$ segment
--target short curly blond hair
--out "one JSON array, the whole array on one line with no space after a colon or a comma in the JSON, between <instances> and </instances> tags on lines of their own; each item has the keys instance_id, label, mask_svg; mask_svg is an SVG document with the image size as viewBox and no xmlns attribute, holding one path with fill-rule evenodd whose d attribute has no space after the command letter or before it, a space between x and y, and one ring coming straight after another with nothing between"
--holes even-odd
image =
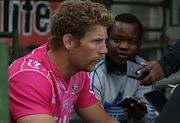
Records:
<instances>
[{"instance_id":1,"label":"short curly blond hair","mask_svg":"<svg viewBox=\"0 0 180 123\"><path fill-rule=\"evenodd\" d=\"M50 46L57 47L58 47L61 45L63 36L66 34L71 34L77 38L80 39L86 34L86 32L91 26L96 25L102 25L107 27L111 24L113 23L113 19L112 15L102 4L89 1L90 0L85 1L77 0L72 0L70 1L66 1L62 2L59 6L55 11L55 12L51 19L50 37L49 40Z\"/></svg>"}]
</instances>

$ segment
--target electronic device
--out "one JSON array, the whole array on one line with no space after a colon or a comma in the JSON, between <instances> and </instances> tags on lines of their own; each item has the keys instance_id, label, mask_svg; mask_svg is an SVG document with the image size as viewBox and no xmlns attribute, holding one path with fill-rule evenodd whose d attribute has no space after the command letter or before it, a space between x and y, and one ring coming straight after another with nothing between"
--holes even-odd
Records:
<instances>
[{"instance_id":1,"label":"electronic device","mask_svg":"<svg viewBox=\"0 0 180 123\"><path fill-rule=\"evenodd\" d=\"M130 108L130 104L133 103L136 105L138 100L138 99L132 97L128 97L124 99L117 103L116 106L118 106L124 108Z\"/></svg>"},{"instance_id":2,"label":"electronic device","mask_svg":"<svg viewBox=\"0 0 180 123\"><path fill-rule=\"evenodd\" d=\"M180 107L180 100L179 95L180 97L179 93L180 95L180 86L178 86L167 102L164 106L159 116L155 121L155 123L180 123L180 109L179 111Z\"/></svg>"},{"instance_id":3,"label":"electronic device","mask_svg":"<svg viewBox=\"0 0 180 123\"><path fill-rule=\"evenodd\" d=\"M144 94L145 99L155 108L155 110L159 112L159 114L165 104L168 100L167 99L161 91L157 89L156 89L152 91Z\"/></svg>"},{"instance_id":4,"label":"electronic device","mask_svg":"<svg viewBox=\"0 0 180 123\"><path fill-rule=\"evenodd\" d=\"M149 72L145 72L140 74L137 74L137 71L140 69L146 67L144 66L131 61L127 61L127 76L128 76L135 79L141 80L148 76L149 74Z\"/></svg>"}]
</instances>

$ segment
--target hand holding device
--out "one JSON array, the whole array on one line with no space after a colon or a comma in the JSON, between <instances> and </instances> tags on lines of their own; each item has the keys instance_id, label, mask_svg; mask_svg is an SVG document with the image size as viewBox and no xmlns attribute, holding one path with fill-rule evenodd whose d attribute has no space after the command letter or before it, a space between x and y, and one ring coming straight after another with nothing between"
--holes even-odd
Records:
<instances>
[{"instance_id":1,"label":"hand holding device","mask_svg":"<svg viewBox=\"0 0 180 123\"><path fill-rule=\"evenodd\" d=\"M124 99L115 105L123 108L124 108L124 109L129 115L130 116L133 118L137 119L138 120L142 119L147 113L147 108L145 104L143 102L139 103L138 102L137 103L138 99L132 97L128 97ZM133 105L135 106L130 107L131 103L135 104Z\"/></svg>"},{"instance_id":2,"label":"hand holding device","mask_svg":"<svg viewBox=\"0 0 180 123\"><path fill-rule=\"evenodd\" d=\"M145 66L137 64L137 63L130 61L128 61L127 64L127 76L140 80L141 80L148 76L149 74L149 72L145 72L140 74L137 74L137 71L142 68L145 67Z\"/></svg>"},{"instance_id":3,"label":"hand holding device","mask_svg":"<svg viewBox=\"0 0 180 123\"><path fill-rule=\"evenodd\" d=\"M128 97L124 99L117 103L116 106L118 106L124 108L130 108L130 104L133 103L136 105L137 105L137 103L138 99L132 97Z\"/></svg>"}]
</instances>

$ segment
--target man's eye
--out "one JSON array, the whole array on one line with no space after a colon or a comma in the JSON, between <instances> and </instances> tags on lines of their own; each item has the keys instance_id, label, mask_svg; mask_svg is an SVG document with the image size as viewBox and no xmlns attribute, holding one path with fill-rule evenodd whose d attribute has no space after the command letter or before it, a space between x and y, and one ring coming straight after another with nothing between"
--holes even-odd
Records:
<instances>
[{"instance_id":1,"label":"man's eye","mask_svg":"<svg viewBox=\"0 0 180 123\"><path fill-rule=\"evenodd\" d=\"M94 40L94 43L99 44L101 41L102 40Z\"/></svg>"},{"instance_id":2,"label":"man's eye","mask_svg":"<svg viewBox=\"0 0 180 123\"><path fill-rule=\"evenodd\" d=\"M99 43L102 41L100 40L95 41L98 43Z\"/></svg>"},{"instance_id":3,"label":"man's eye","mask_svg":"<svg viewBox=\"0 0 180 123\"><path fill-rule=\"evenodd\" d=\"M138 42L135 41L130 41L130 44L134 45Z\"/></svg>"},{"instance_id":4,"label":"man's eye","mask_svg":"<svg viewBox=\"0 0 180 123\"><path fill-rule=\"evenodd\" d=\"M114 40L114 42L118 43L122 40L120 38L116 38L112 40Z\"/></svg>"}]
</instances>

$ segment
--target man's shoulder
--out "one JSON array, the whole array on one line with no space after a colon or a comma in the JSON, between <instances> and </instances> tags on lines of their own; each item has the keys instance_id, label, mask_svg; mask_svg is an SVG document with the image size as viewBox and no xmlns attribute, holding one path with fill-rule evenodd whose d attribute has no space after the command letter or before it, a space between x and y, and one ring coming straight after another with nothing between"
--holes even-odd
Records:
<instances>
[{"instance_id":1,"label":"man's shoulder","mask_svg":"<svg viewBox=\"0 0 180 123\"><path fill-rule=\"evenodd\" d=\"M9 71L11 72L26 71L37 71L46 72L46 65L47 67L46 63L48 63L45 61L48 61L44 59L46 59L44 55L44 50L42 48L46 45L43 45L39 47L28 54L14 61L9 67Z\"/></svg>"},{"instance_id":2,"label":"man's shoulder","mask_svg":"<svg viewBox=\"0 0 180 123\"><path fill-rule=\"evenodd\" d=\"M27 72L34 72L36 74L38 73L48 75L48 71L42 62L39 62L39 61L35 59L29 58L26 56L21 58L20 58L13 62L9 67L8 72L9 72L9 76L11 76L18 73Z\"/></svg>"}]
</instances>

